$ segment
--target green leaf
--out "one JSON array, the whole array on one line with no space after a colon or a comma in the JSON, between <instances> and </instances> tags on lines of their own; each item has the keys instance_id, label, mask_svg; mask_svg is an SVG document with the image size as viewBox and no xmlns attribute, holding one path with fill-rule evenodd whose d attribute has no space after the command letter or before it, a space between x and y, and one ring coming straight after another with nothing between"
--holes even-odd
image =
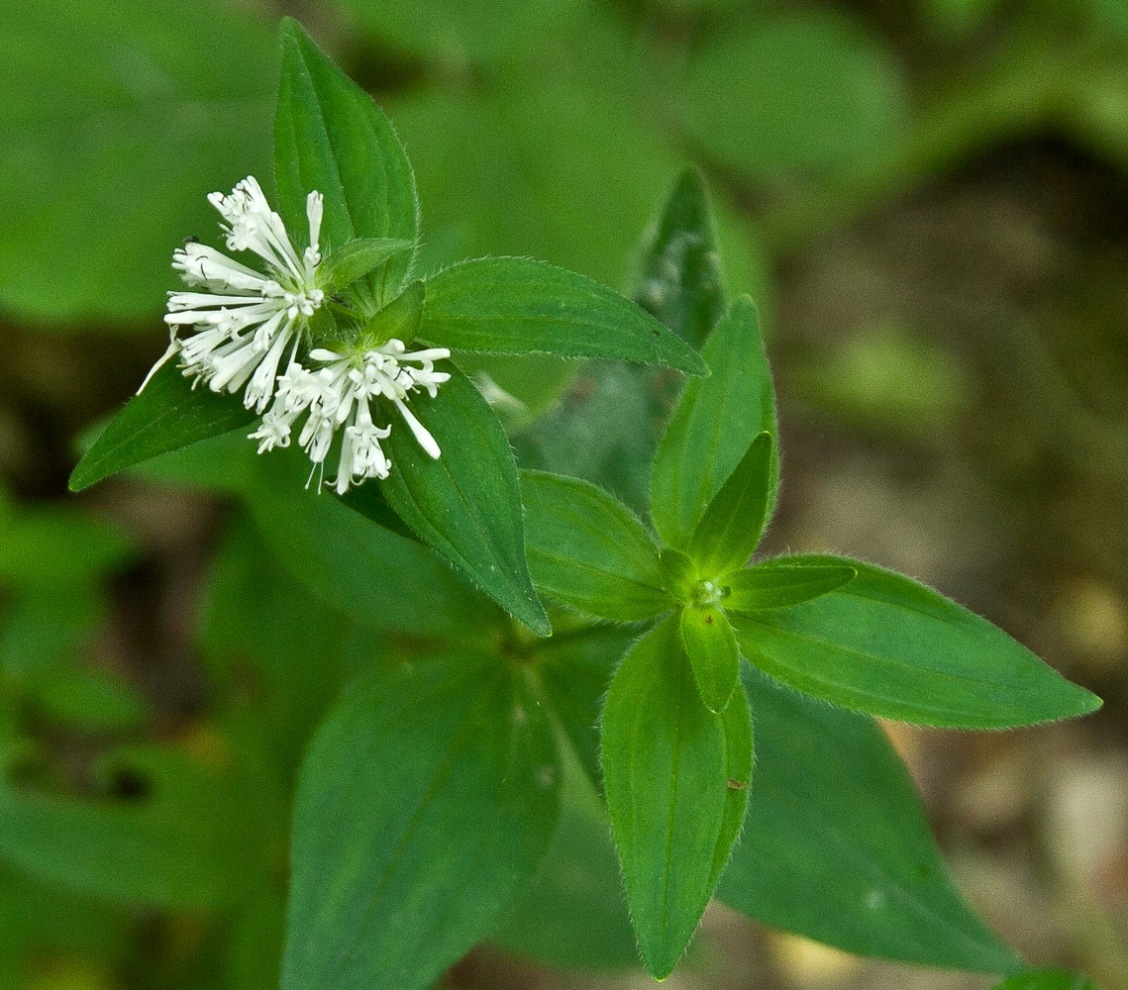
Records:
<instances>
[{"instance_id":1,"label":"green leaf","mask_svg":"<svg viewBox=\"0 0 1128 990\"><path fill-rule=\"evenodd\" d=\"M422 317L425 301L425 284L421 279L413 282L393 301L373 315L366 323L361 332L367 346L378 346L394 338L406 344L410 343L416 337Z\"/></svg>"},{"instance_id":2,"label":"green leaf","mask_svg":"<svg viewBox=\"0 0 1128 990\"><path fill-rule=\"evenodd\" d=\"M525 554L519 484L511 448L496 416L471 382L453 365L446 366L452 376L435 399L422 398L411 404L415 414L443 451L439 459L431 459L421 448L405 424L399 424L385 443L395 469L380 486L390 505L421 539L454 565L500 605L539 635L549 635L552 630L529 577Z\"/></svg>"},{"instance_id":3,"label":"green leaf","mask_svg":"<svg viewBox=\"0 0 1128 990\"><path fill-rule=\"evenodd\" d=\"M701 573L714 576L744 565L758 544L766 521L768 507L773 498L773 439L771 433L761 433L753 442L745 455L710 503L693 533L688 552Z\"/></svg>"},{"instance_id":4,"label":"green leaf","mask_svg":"<svg viewBox=\"0 0 1128 990\"><path fill-rule=\"evenodd\" d=\"M343 289L374 271L394 256L413 248L414 241L390 238L357 238L347 242L327 256L318 267L318 279L328 293Z\"/></svg>"},{"instance_id":5,"label":"green leaf","mask_svg":"<svg viewBox=\"0 0 1128 990\"><path fill-rule=\"evenodd\" d=\"M647 364L659 364L696 374L707 373L703 361L691 348L633 302L590 279L543 262L519 258L486 258L455 264L430 278L421 335L437 344L457 350L503 354L551 353L567 357L617 358Z\"/></svg>"},{"instance_id":6,"label":"green leaf","mask_svg":"<svg viewBox=\"0 0 1128 990\"><path fill-rule=\"evenodd\" d=\"M58 586L90 581L128 562L135 552L127 536L109 522L90 517L69 507L60 508L40 506L0 514L0 584L57 591Z\"/></svg>"},{"instance_id":7,"label":"green leaf","mask_svg":"<svg viewBox=\"0 0 1128 990\"><path fill-rule=\"evenodd\" d=\"M660 537L668 546L685 549L711 501L742 460L756 437L764 431L777 436L774 393L754 305L748 297L739 297L710 334L702 353L711 371L711 376L688 381L657 451L652 473L650 494L652 519ZM778 482L778 452L773 454L772 490Z\"/></svg>"},{"instance_id":8,"label":"green leaf","mask_svg":"<svg viewBox=\"0 0 1128 990\"><path fill-rule=\"evenodd\" d=\"M854 560L814 555L797 558L821 565L854 567L858 575L844 587L792 607L732 619L742 652L756 666L791 687L839 705L879 716L926 725L984 729L1027 725L1090 713L1101 705L1099 698L1064 678L997 627L908 577Z\"/></svg>"},{"instance_id":9,"label":"green leaf","mask_svg":"<svg viewBox=\"0 0 1128 990\"><path fill-rule=\"evenodd\" d=\"M784 556L763 561L750 568L735 571L717 580L724 594L722 605L726 612L748 615L766 609L784 608L804 602L839 588L851 581L857 573L854 567L841 564L814 564L808 558Z\"/></svg>"},{"instance_id":10,"label":"green leaf","mask_svg":"<svg viewBox=\"0 0 1128 990\"><path fill-rule=\"evenodd\" d=\"M1011 977L993 989L995 990L1099 990L1096 983L1084 975L1073 971L1053 968L1028 971Z\"/></svg>"},{"instance_id":11,"label":"green leaf","mask_svg":"<svg viewBox=\"0 0 1128 990\"><path fill-rule=\"evenodd\" d=\"M701 700L710 711L717 713L724 711L732 696L739 678L739 652L734 632L723 611L717 606L688 606L681 610L680 627L681 638L691 665Z\"/></svg>"},{"instance_id":12,"label":"green leaf","mask_svg":"<svg viewBox=\"0 0 1128 990\"><path fill-rule=\"evenodd\" d=\"M389 122L369 96L336 68L294 19L283 20L281 77L275 126L275 170L281 213L293 235L306 231L306 196L315 189L324 195L323 242L331 252L358 238L391 239L418 242L418 202L412 170L405 153ZM397 291L407 277L414 259L414 250L394 254L380 273L370 280L378 305Z\"/></svg>"},{"instance_id":13,"label":"green leaf","mask_svg":"<svg viewBox=\"0 0 1128 990\"><path fill-rule=\"evenodd\" d=\"M616 620L637 620L649 618L672 607L665 590L657 546L639 520L615 498L595 486L578 479L527 470L520 475L525 512L526 542L530 569L535 585L546 595L590 615Z\"/></svg>"},{"instance_id":14,"label":"green leaf","mask_svg":"<svg viewBox=\"0 0 1128 990\"><path fill-rule=\"evenodd\" d=\"M157 456L250 424L258 417L253 411L246 409L235 396L215 394L206 388L195 388L171 361L155 373L140 394L134 396L108 425L74 469L69 482L70 491L78 492L120 471Z\"/></svg>"},{"instance_id":15,"label":"green leaf","mask_svg":"<svg viewBox=\"0 0 1128 990\"><path fill-rule=\"evenodd\" d=\"M747 703L731 703L724 717L709 712L701 703L673 618L648 633L625 657L609 689L602 722L602 754L606 795L633 921L644 961L652 975L661 980L671 972L684 951L713 892L740 829L745 810L752 765L751 726Z\"/></svg>"},{"instance_id":16,"label":"green leaf","mask_svg":"<svg viewBox=\"0 0 1128 990\"><path fill-rule=\"evenodd\" d=\"M681 551L670 548L666 548L661 551L660 558L665 588L670 596L679 603L686 604L694 602L701 591L701 580L693 560Z\"/></svg>"},{"instance_id":17,"label":"green leaf","mask_svg":"<svg viewBox=\"0 0 1128 990\"><path fill-rule=\"evenodd\" d=\"M282 990L315 987L413 990L426 987L497 924L524 882L534 874L549 842L558 813L558 767L550 725L523 685L496 657L457 653L376 672L354 685L315 737L301 774L295 808L290 911Z\"/></svg>"},{"instance_id":18,"label":"green leaf","mask_svg":"<svg viewBox=\"0 0 1128 990\"><path fill-rule=\"evenodd\" d=\"M977 918L952 883L907 772L881 729L870 718L832 707L775 684L770 678L746 668L744 684L756 718L756 782L741 841L718 889L719 899L753 918L859 955L986 972L1010 972L1018 960Z\"/></svg>"}]
</instances>

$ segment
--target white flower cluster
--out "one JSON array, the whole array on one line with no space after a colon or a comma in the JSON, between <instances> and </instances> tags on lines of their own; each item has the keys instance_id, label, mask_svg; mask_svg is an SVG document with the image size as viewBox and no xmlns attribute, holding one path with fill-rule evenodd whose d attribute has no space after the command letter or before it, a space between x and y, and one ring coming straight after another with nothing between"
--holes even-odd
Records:
<instances>
[{"instance_id":1,"label":"white flower cluster","mask_svg":"<svg viewBox=\"0 0 1128 990\"><path fill-rule=\"evenodd\" d=\"M335 438L341 430L340 458L334 486L338 493L369 478L387 478L391 465L379 443L390 435L391 426L376 426L370 401L381 397L393 403L421 446L433 459L441 456L437 442L406 406L412 392L423 388L432 398L449 374L434 370L434 361L451 356L445 347L409 352L398 338L348 355L314 347L305 366L297 360L307 321L326 300L318 281L323 196L312 191L306 201L310 245L298 254L278 213L272 211L256 179L248 176L228 195L213 192L208 199L221 215L228 250L252 252L265 262L265 276L212 248L191 241L173 254L173 266L189 286L203 291L171 292L165 322L170 326L170 345L143 382L140 392L159 368L176 356L183 373L216 392L242 393L245 407L263 415L261 426L249 437L259 441L259 453L288 445L297 421L305 415L298 442L308 454L320 478ZM182 327L193 327L196 333L181 340L178 334ZM284 372L278 373L287 349L289 354Z\"/></svg>"}]
</instances>

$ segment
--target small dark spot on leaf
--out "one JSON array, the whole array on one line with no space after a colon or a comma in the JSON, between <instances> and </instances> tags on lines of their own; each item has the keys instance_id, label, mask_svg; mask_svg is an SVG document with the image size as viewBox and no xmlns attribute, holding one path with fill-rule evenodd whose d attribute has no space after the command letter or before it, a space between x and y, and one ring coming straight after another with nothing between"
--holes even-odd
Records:
<instances>
[{"instance_id":1,"label":"small dark spot on leaf","mask_svg":"<svg viewBox=\"0 0 1128 990\"><path fill-rule=\"evenodd\" d=\"M731 778L727 782L727 787L732 790L739 791L745 789L747 785L747 782L741 781Z\"/></svg>"},{"instance_id":2,"label":"small dark spot on leaf","mask_svg":"<svg viewBox=\"0 0 1128 990\"><path fill-rule=\"evenodd\" d=\"M705 616L705 620L706 624L714 624L714 616L710 614Z\"/></svg>"}]
</instances>

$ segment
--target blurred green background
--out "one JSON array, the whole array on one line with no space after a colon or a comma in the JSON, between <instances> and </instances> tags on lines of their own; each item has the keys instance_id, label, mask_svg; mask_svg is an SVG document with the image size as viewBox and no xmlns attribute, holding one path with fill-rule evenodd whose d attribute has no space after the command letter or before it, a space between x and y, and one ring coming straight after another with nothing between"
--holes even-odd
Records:
<instances>
[{"instance_id":1,"label":"blurred green background","mask_svg":"<svg viewBox=\"0 0 1128 990\"><path fill-rule=\"evenodd\" d=\"M991 618L1107 701L1104 711L1082 723L988 737L895 730L960 880L989 921L1032 959L1088 967L1111 989L1128 986L1128 735L1128 0L308 0L20 0L0 17L0 832L0 987L16 990L253 989L275 986L283 903L289 786L305 740L350 663L350 630L275 565L223 497L140 476L117 479L77 498L64 494L80 434L129 396L166 343L161 319L173 248L190 234L215 243L215 217L204 196L251 174L268 177L279 17L294 14L387 111L411 155L422 196L425 269L485 253L538 256L625 289L635 247L685 163L697 162L711 185L731 290L752 292L766 319L781 405L785 481L772 549L844 551L908 571ZM988 980L853 961L716 911L674 987L984 987ZM571 976L491 950L478 950L447 979L452 987L643 987L650 981L622 964L622 931L605 920L607 973ZM535 409L555 399L571 369L494 367L497 379Z\"/></svg>"}]
</instances>

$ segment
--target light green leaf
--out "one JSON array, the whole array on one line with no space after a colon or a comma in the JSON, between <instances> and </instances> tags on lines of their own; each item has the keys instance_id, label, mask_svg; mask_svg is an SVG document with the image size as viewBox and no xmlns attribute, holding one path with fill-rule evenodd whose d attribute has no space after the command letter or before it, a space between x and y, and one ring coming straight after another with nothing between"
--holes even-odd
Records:
<instances>
[{"instance_id":1,"label":"light green leaf","mask_svg":"<svg viewBox=\"0 0 1128 990\"><path fill-rule=\"evenodd\" d=\"M774 393L754 305L748 297L738 297L711 333L702 353L711 371L711 376L688 381L658 448L652 472L650 495L652 519L660 536L667 545L685 550L708 505L746 454L753 441L762 431L777 436ZM778 463L772 468L772 490L778 481Z\"/></svg>"},{"instance_id":2,"label":"light green leaf","mask_svg":"<svg viewBox=\"0 0 1128 990\"><path fill-rule=\"evenodd\" d=\"M324 258L318 269L319 280L328 293L346 288L354 282L370 274L394 256L413 248L415 242L403 239L385 238L357 238L347 242Z\"/></svg>"},{"instance_id":3,"label":"light green leaf","mask_svg":"<svg viewBox=\"0 0 1128 990\"><path fill-rule=\"evenodd\" d=\"M761 433L754 441L743 458L709 504L693 533L688 552L701 573L714 576L744 565L758 544L765 524L769 504L774 500L773 483L773 439L771 433Z\"/></svg>"},{"instance_id":4,"label":"light green leaf","mask_svg":"<svg viewBox=\"0 0 1128 990\"><path fill-rule=\"evenodd\" d=\"M977 918L953 885L906 770L879 727L869 718L830 706L779 686L757 671L746 669L744 684L756 718L756 782L741 841L719 887L718 897L729 905L772 926L789 930L859 955L986 972L1010 972L1018 960Z\"/></svg>"},{"instance_id":5,"label":"light green leaf","mask_svg":"<svg viewBox=\"0 0 1128 990\"><path fill-rule=\"evenodd\" d=\"M852 566L837 564L814 564L808 558L784 556L763 561L750 568L735 571L719 579L717 583L721 586L725 595L721 604L727 613L750 614L766 609L783 608L804 602L841 587L853 579L857 572Z\"/></svg>"},{"instance_id":6,"label":"light green leaf","mask_svg":"<svg viewBox=\"0 0 1128 990\"><path fill-rule=\"evenodd\" d=\"M660 558L665 588L670 596L676 601L683 604L695 602L699 594L705 589L700 588L701 582L696 566L689 556L676 549L666 548L661 551Z\"/></svg>"},{"instance_id":7,"label":"light green leaf","mask_svg":"<svg viewBox=\"0 0 1128 990\"><path fill-rule=\"evenodd\" d=\"M206 388L195 388L171 361L153 375L142 392L132 398L103 431L75 468L69 482L70 491L78 492L120 471L155 457L249 424L258 417L254 412L245 408L236 396L215 394Z\"/></svg>"},{"instance_id":8,"label":"light green leaf","mask_svg":"<svg viewBox=\"0 0 1128 990\"><path fill-rule=\"evenodd\" d=\"M454 654L376 672L355 684L316 735L301 773L295 810L289 932L283 968L282 990L314 987L422 990L496 925L523 884L534 874L548 845L558 813L558 766L550 726L523 682L494 656Z\"/></svg>"},{"instance_id":9,"label":"light green leaf","mask_svg":"<svg viewBox=\"0 0 1128 990\"><path fill-rule=\"evenodd\" d=\"M388 120L364 91L347 78L319 49L296 21L286 18L282 27L282 68L275 128L275 170L281 213L293 235L306 231L306 196L315 189L324 195L323 245L331 252L356 238L397 239L417 243L419 230L418 203L413 174L405 153ZM392 256L381 271L370 278L375 304L381 304L397 292L411 270L415 251L403 251Z\"/></svg>"},{"instance_id":10,"label":"light green leaf","mask_svg":"<svg viewBox=\"0 0 1128 990\"><path fill-rule=\"evenodd\" d=\"M730 701L739 678L739 652L734 632L723 611L717 606L687 606L681 610L680 635L693 671L695 681L702 701L711 712L723 712Z\"/></svg>"},{"instance_id":11,"label":"light green leaf","mask_svg":"<svg viewBox=\"0 0 1128 990\"><path fill-rule=\"evenodd\" d=\"M52 589L59 585L88 582L126 563L135 553L128 537L111 523L88 516L70 507L58 508L42 506L14 509L9 513L0 513L0 585Z\"/></svg>"},{"instance_id":12,"label":"light green leaf","mask_svg":"<svg viewBox=\"0 0 1128 990\"><path fill-rule=\"evenodd\" d=\"M1096 983L1081 973L1062 969L1041 969L1026 972L1013 976L997 986L993 990L1100 990Z\"/></svg>"},{"instance_id":13,"label":"light green leaf","mask_svg":"<svg viewBox=\"0 0 1128 990\"><path fill-rule=\"evenodd\" d=\"M551 353L567 357L617 358L647 364L658 364L701 375L707 370L699 355L636 304L590 279L543 262L520 258L487 258L460 263L430 277L421 335L432 342L457 350L502 354Z\"/></svg>"},{"instance_id":14,"label":"light green leaf","mask_svg":"<svg viewBox=\"0 0 1128 990\"><path fill-rule=\"evenodd\" d=\"M787 608L732 618L742 652L753 664L789 686L839 705L879 716L926 725L984 729L1027 725L1090 713L1102 704L1094 694L1069 682L997 627L910 578L855 560L813 555L798 558L819 565L854 567L858 574L847 584L816 599Z\"/></svg>"},{"instance_id":15,"label":"light green leaf","mask_svg":"<svg viewBox=\"0 0 1128 990\"><path fill-rule=\"evenodd\" d=\"M399 423L385 443L394 470L380 486L389 504L417 535L510 613L539 635L550 635L551 627L533 588L526 561L519 485L512 450L497 418L473 384L453 365L445 366L452 376L435 399L423 397L412 403L413 412L435 440L443 454L434 460L421 449L406 424Z\"/></svg>"},{"instance_id":16,"label":"light green leaf","mask_svg":"<svg viewBox=\"0 0 1128 990\"><path fill-rule=\"evenodd\" d=\"M626 655L610 687L602 719L602 756L606 795L633 921L645 964L656 979L668 976L683 953L712 894L740 828L746 805L752 764L751 725L746 702L730 704L724 717L709 712L701 702L673 618L651 631Z\"/></svg>"},{"instance_id":17,"label":"light green leaf","mask_svg":"<svg viewBox=\"0 0 1128 990\"><path fill-rule=\"evenodd\" d=\"M520 476L525 512L526 539L530 571L536 586L546 595L590 615L616 620L641 620L667 610L673 605L665 590L657 546L639 520L614 497L586 481L542 472L522 471Z\"/></svg>"}]
</instances>

